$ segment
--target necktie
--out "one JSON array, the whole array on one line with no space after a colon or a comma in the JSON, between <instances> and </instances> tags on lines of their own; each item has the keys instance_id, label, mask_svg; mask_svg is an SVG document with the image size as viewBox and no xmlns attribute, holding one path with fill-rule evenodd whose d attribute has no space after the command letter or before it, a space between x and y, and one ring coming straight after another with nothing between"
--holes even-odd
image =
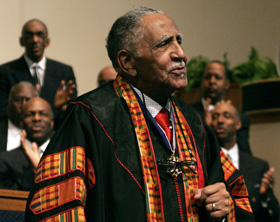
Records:
<instances>
[{"instance_id":1,"label":"necktie","mask_svg":"<svg viewBox=\"0 0 280 222\"><path fill-rule=\"evenodd\" d=\"M36 66L35 66L33 67L34 71L33 80L35 85L39 84L40 86L40 82L38 76L38 68L40 67Z\"/></svg>"},{"instance_id":2,"label":"necktie","mask_svg":"<svg viewBox=\"0 0 280 222\"><path fill-rule=\"evenodd\" d=\"M156 115L155 119L157 123L161 126L165 133L170 143L171 139L171 135L170 122L169 114L168 110L164 109L160 109L162 110Z\"/></svg>"}]
</instances>

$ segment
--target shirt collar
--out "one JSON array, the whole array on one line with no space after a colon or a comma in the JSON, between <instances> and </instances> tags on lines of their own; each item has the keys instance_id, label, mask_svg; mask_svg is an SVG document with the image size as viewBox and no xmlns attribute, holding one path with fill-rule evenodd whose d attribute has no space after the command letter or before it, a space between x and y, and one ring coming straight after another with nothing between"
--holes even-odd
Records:
<instances>
[{"instance_id":1,"label":"shirt collar","mask_svg":"<svg viewBox=\"0 0 280 222\"><path fill-rule=\"evenodd\" d=\"M203 98L201 98L201 101L204 108L207 104L206 105L206 100ZM211 111L214 109L214 105L210 104L208 107L208 110Z\"/></svg>"},{"instance_id":2,"label":"shirt collar","mask_svg":"<svg viewBox=\"0 0 280 222\"><path fill-rule=\"evenodd\" d=\"M33 62L26 54L24 54L24 58L29 68L29 69L34 66L36 65L43 70L45 70L46 66L46 58L44 55L43 58L37 63Z\"/></svg>"},{"instance_id":3,"label":"shirt collar","mask_svg":"<svg viewBox=\"0 0 280 222\"><path fill-rule=\"evenodd\" d=\"M145 104L147 109L151 114L153 118L159 113L162 108L167 109L170 113L171 109L169 97L167 103L164 107L163 107L155 101L146 95L141 93L141 91L135 87L130 84L130 85L135 91L143 102L143 96L141 95L144 95Z\"/></svg>"},{"instance_id":4,"label":"shirt collar","mask_svg":"<svg viewBox=\"0 0 280 222\"><path fill-rule=\"evenodd\" d=\"M233 147L229 149L224 149L226 148L221 147L226 154L235 155L239 154L238 153L238 147L236 142Z\"/></svg>"},{"instance_id":5,"label":"shirt collar","mask_svg":"<svg viewBox=\"0 0 280 222\"><path fill-rule=\"evenodd\" d=\"M46 149L48 144L49 144L50 140L51 139L49 139L47 140L39 147L38 146L40 155L41 157L43 153ZM28 145L31 149L32 145L31 147L31 143L27 138L26 141L27 147Z\"/></svg>"},{"instance_id":6,"label":"shirt collar","mask_svg":"<svg viewBox=\"0 0 280 222\"><path fill-rule=\"evenodd\" d=\"M42 152L43 153L46 149L50 141L50 139L49 139L43 143L39 148L40 150L40 154Z\"/></svg>"},{"instance_id":7,"label":"shirt collar","mask_svg":"<svg viewBox=\"0 0 280 222\"><path fill-rule=\"evenodd\" d=\"M8 120L8 128L12 134L14 136L18 135L20 132L21 130L22 129L13 124L11 120L9 118Z\"/></svg>"}]
</instances>

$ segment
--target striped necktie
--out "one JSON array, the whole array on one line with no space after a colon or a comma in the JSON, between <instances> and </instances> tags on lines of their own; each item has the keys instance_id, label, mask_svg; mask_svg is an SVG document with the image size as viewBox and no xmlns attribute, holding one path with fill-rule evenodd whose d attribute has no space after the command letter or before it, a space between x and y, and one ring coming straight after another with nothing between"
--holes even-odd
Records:
<instances>
[{"instance_id":1,"label":"striped necktie","mask_svg":"<svg viewBox=\"0 0 280 222\"><path fill-rule=\"evenodd\" d=\"M34 73L33 72L34 76L33 74L33 80L35 85L39 84L41 87L40 81L38 77L38 71L39 65L38 67L37 65L33 67Z\"/></svg>"}]
</instances>

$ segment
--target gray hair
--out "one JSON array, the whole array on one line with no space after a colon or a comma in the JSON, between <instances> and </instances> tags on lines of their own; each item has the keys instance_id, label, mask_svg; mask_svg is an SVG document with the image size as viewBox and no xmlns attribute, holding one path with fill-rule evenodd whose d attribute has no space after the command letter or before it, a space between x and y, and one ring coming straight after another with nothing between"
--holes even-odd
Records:
<instances>
[{"instance_id":1,"label":"gray hair","mask_svg":"<svg viewBox=\"0 0 280 222\"><path fill-rule=\"evenodd\" d=\"M126 49L135 55L138 55L137 50L138 52L138 44L141 39L143 35L143 30L142 32L141 25L142 17L148 15L160 13L164 13L163 12L151 8L140 6L128 12L122 16L117 19L114 23L106 39L107 43L106 46L108 55L115 69L118 70L119 66L117 60L117 53L122 49Z\"/></svg>"},{"instance_id":2,"label":"gray hair","mask_svg":"<svg viewBox=\"0 0 280 222\"><path fill-rule=\"evenodd\" d=\"M22 87L29 87L33 88L36 96L39 96L38 92L33 84L27 81L22 81L12 86L10 90L9 97L9 101L10 101L14 98L12 98L16 90Z\"/></svg>"}]
</instances>

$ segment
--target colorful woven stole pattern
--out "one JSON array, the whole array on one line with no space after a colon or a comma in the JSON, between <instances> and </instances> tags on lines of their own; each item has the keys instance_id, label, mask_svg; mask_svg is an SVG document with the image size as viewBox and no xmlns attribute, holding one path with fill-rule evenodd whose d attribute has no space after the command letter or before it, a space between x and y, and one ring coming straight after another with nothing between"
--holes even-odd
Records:
<instances>
[{"instance_id":1,"label":"colorful woven stole pattern","mask_svg":"<svg viewBox=\"0 0 280 222\"><path fill-rule=\"evenodd\" d=\"M249 201L247 189L245 183L243 176L240 176L233 182L229 185L228 189L232 195L236 197L234 200L230 197L230 212L228 216L227 217L227 221L230 222L236 222L235 208L235 205L238 207L251 213L252 213L252 210ZM220 157L224 173L224 177L225 181L227 181L235 171L236 169L232 162L228 159L227 155L221 150L220 153Z\"/></svg>"},{"instance_id":2,"label":"colorful woven stole pattern","mask_svg":"<svg viewBox=\"0 0 280 222\"><path fill-rule=\"evenodd\" d=\"M84 213L84 209L81 207L76 207L78 208L73 208L69 210L58 214L42 220L42 221L39 222L67 222L71 221L76 222L86 222L86 219Z\"/></svg>"},{"instance_id":3,"label":"colorful woven stole pattern","mask_svg":"<svg viewBox=\"0 0 280 222\"><path fill-rule=\"evenodd\" d=\"M184 117L180 110L176 107L175 103L173 103L173 107L175 107L176 111L177 115L178 113L179 121L177 118L175 114L174 113L175 121L175 126L176 136L180 160L182 161L189 162L193 161L197 162L195 155L195 151L192 144L191 140L188 134L189 131L190 133L190 129L188 125L184 125L182 119ZM187 181L187 183L184 182L184 189L186 204L186 209L188 220L193 222L198 221L198 215L197 206L195 201L193 197L194 195L194 191L198 189L198 173L194 174L190 169L189 167L184 167L183 173L183 177L184 181ZM190 155L189 150L192 152L193 156L191 159ZM181 125L183 131L183 135L180 129L180 125ZM197 172L197 168L193 168L193 170ZM184 142L187 141L187 144Z\"/></svg>"},{"instance_id":4,"label":"colorful woven stole pattern","mask_svg":"<svg viewBox=\"0 0 280 222\"><path fill-rule=\"evenodd\" d=\"M139 104L129 84L120 76L118 76L114 83L115 90L119 97L123 97L127 104L134 126L139 147L142 171L144 176L146 203L146 213L148 222L164 221L164 217L161 188L153 147L146 122ZM184 188L186 206L188 221L193 222L198 221L197 207L193 198L194 190L198 188L198 179L197 174L193 174L190 169L186 167L183 174ZM180 161L190 161L189 148L195 156L195 154L190 139L184 126L181 118L184 118L182 114L174 104L179 115L179 119L175 118L175 128ZM184 135L181 132L179 124L183 127ZM185 137L188 144L188 148L184 138Z\"/></svg>"}]
</instances>

